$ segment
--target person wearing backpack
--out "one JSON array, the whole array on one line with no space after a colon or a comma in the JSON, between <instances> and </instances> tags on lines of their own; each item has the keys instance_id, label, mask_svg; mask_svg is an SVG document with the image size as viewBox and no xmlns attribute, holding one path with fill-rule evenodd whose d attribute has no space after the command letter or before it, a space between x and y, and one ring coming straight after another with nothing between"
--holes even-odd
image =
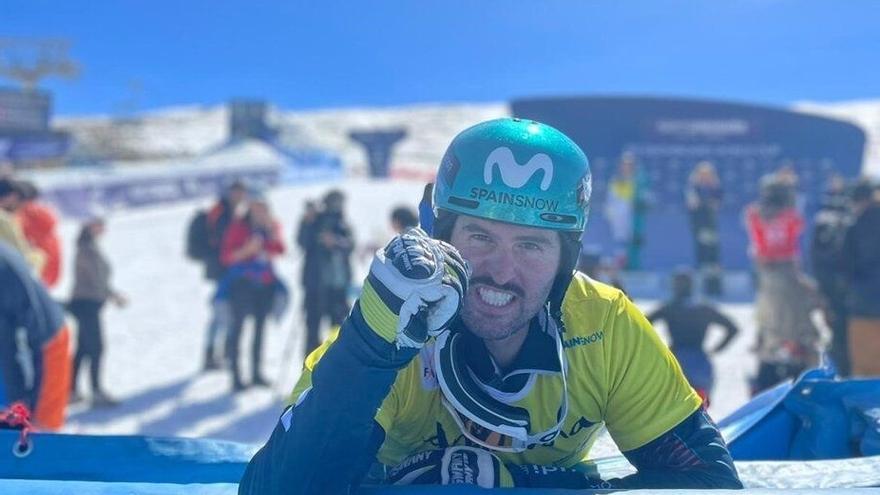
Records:
<instances>
[{"instance_id":1,"label":"person wearing backpack","mask_svg":"<svg viewBox=\"0 0 880 495\"><path fill-rule=\"evenodd\" d=\"M197 212L189 226L187 234L187 256L204 264L205 278L217 284L227 271L220 259L220 254L223 238L230 225L241 216L241 212L247 201L247 188L241 181L234 181L211 208ZM207 371L219 368L217 341L224 340L229 318L218 311L218 306L211 302L211 318L207 327L203 369Z\"/></svg>"}]
</instances>

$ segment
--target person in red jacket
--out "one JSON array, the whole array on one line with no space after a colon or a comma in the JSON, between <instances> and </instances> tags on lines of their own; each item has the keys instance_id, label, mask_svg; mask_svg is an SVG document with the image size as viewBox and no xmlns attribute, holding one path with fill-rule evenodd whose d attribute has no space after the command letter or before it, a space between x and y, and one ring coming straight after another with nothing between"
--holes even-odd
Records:
<instances>
[{"instance_id":1,"label":"person in red jacket","mask_svg":"<svg viewBox=\"0 0 880 495\"><path fill-rule=\"evenodd\" d=\"M756 348L759 361L758 371L752 382L752 393L757 393L783 380L796 377L805 370L818 364L825 337L813 322L812 313L820 309L819 295L814 283L800 269L800 239L805 223L795 204L795 190L782 178L771 175L762 179L759 200L746 208L745 221L751 244L751 252L757 273L756 318L758 329L758 342Z\"/></svg>"},{"instance_id":2,"label":"person in red jacket","mask_svg":"<svg viewBox=\"0 0 880 495\"><path fill-rule=\"evenodd\" d=\"M287 292L273 269L272 259L285 251L278 222L274 218L264 197L256 193L252 198L248 212L243 218L235 220L229 227L224 236L221 249L221 262L228 268L218 292L226 292L232 316L226 343L226 350L231 369L234 392L245 388L240 371L239 357L240 339L245 319L250 315L254 321L254 328L252 350L252 385L265 386L269 384L260 371L260 366L264 324L281 290Z\"/></svg>"},{"instance_id":3,"label":"person in red jacket","mask_svg":"<svg viewBox=\"0 0 880 495\"><path fill-rule=\"evenodd\" d=\"M56 228L58 223L57 216L51 208L38 200L40 190L33 184L22 180L19 185L22 196L22 203L16 213L24 235L30 245L43 252L44 260L40 273L40 278L47 287L51 288L55 286L60 278L61 266L61 244Z\"/></svg>"}]
</instances>

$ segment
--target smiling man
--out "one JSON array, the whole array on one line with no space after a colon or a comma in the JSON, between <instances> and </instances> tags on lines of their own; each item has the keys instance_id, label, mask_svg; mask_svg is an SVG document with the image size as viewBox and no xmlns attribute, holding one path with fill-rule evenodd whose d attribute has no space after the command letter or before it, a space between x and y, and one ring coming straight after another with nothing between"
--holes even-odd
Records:
<instances>
[{"instance_id":1,"label":"smiling man","mask_svg":"<svg viewBox=\"0 0 880 495\"><path fill-rule=\"evenodd\" d=\"M389 484L471 484L487 487L626 488L737 488L741 485L723 440L673 357L638 309L619 291L574 271L589 210L590 172L587 158L576 144L554 128L532 121L503 119L480 123L455 137L440 166L434 191L431 236L417 228L398 236L376 254L359 300L337 334L307 358L302 376L269 441L253 458L240 485L240 493L347 493L367 477ZM638 472L625 478L601 480L589 463L589 452L604 425Z\"/></svg>"}]
</instances>

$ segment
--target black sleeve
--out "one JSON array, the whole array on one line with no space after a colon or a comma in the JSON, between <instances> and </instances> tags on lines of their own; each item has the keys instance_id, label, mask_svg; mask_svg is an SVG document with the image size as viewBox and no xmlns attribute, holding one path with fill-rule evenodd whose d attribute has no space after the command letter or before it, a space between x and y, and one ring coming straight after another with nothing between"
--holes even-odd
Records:
<instances>
[{"instance_id":1,"label":"black sleeve","mask_svg":"<svg viewBox=\"0 0 880 495\"><path fill-rule=\"evenodd\" d=\"M678 425L651 442L637 449L623 453L639 472L621 479L608 480L612 488L635 489L645 488L660 489L707 489L739 489L743 487L738 477L732 458L718 429L706 412L701 408L695 412Z\"/></svg>"},{"instance_id":2,"label":"black sleeve","mask_svg":"<svg viewBox=\"0 0 880 495\"><path fill-rule=\"evenodd\" d=\"M312 387L302 395L295 405L285 410L267 443L251 460L239 485L239 494L328 493L347 493L357 486L371 464L384 439L384 432L374 420L377 410L389 392L399 370L412 360L417 351L406 348L398 350L367 328L357 309L344 321L339 337L317 364L312 375Z\"/></svg>"},{"instance_id":3,"label":"black sleeve","mask_svg":"<svg viewBox=\"0 0 880 495\"><path fill-rule=\"evenodd\" d=\"M724 338L712 352L719 352L728 346L734 337L738 334L739 330L737 326L727 317L716 309L711 307L709 307L711 322L720 325L725 329L726 333Z\"/></svg>"},{"instance_id":4,"label":"black sleeve","mask_svg":"<svg viewBox=\"0 0 880 495\"><path fill-rule=\"evenodd\" d=\"M730 454L717 428L705 412L701 408L674 428L643 447L623 453L639 472L629 476L607 480L585 474L581 469L534 465L507 465L517 487L539 488L594 489L737 489L742 488Z\"/></svg>"}]
</instances>

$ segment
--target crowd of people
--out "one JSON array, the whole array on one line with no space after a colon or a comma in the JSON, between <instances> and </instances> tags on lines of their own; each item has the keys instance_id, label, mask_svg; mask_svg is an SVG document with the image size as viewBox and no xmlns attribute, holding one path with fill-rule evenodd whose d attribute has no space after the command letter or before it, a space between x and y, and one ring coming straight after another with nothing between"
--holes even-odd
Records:
<instances>
[{"instance_id":1,"label":"crowd of people","mask_svg":"<svg viewBox=\"0 0 880 495\"><path fill-rule=\"evenodd\" d=\"M755 394L785 379L795 378L806 369L831 362L840 376L877 376L880 372L872 356L880 355L877 300L880 293L880 240L876 232L878 199L876 187L865 178L848 185L840 175L831 175L815 216L807 219L806 204L810 198L800 190L798 175L789 161L761 179L757 199L746 206L741 216L748 236L756 290L755 316L759 339L753 347L759 364L750 386ZM676 323L666 322L672 342L681 342L680 329L693 327L695 341L705 333L706 303L724 293L719 218L725 206L721 181L712 161L699 161L690 172L683 199L692 233L693 270L679 270L672 278L672 298L666 307L691 308L676 312ZM646 210L651 204L651 190L633 154L623 154L610 181L604 211L616 248L611 258L585 248L581 256L581 270L622 288L619 271L639 269ZM698 352L684 351L676 344L678 358L692 382L711 387L713 375L701 346L695 346ZM715 320L726 333L725 344L737 331L728 318ZM809 259L802 257L801 245L809 242ZM813 221L811 239L803 239L809 221ZM681 287L693 286L685 298ZM694 300L684 307L683 300ZM663 321L662 313L653 315Z\"/></svg>"},{"instance_id":2,"label":"crowd of people","mask_svg":"<svg viewBox=\"0 0 880 495\"><path fill-rule=\"evenodd\" d=\"M54 430L62 426L67 403L85 400L77 385L80 369L88 365L91 388L90 404L97 407L112 406L118 402L103 387L101 375L104 347L101 309L109 300L123 307L128 300L111 285L111 263L100 247L98 240L105 231L103 218L91 216L83 222L75 247L72 291L64 303L58 303L48 293L60 280L63 247L57 231L58 218L50 206L41 201L38 188L32 183L8 175L0 179L0 284L3 288L0 299L0 404L20 402L34 413L35 424ZM72 335L66 323L65 311L76 321Z\"/></svg>"},{"instance_id":3,"label":"crowd of people","mask_svg":"<svg viewBox=\"0 0 880 495\"><path fill-rule=\"evenodd\" d=\"M797 188L797 177L791 168L784 168L761 179L759 198L746 209L745 221L750 238L757 286L756 305L758 371L753 384L754 391L759 391L785 379L795 377L806 369L821 364L826 353L840 376L878 376L880 372L876 359L880 337L877 298L880 293L880 233L877 229L878 198L875 185L864 178L847 187L839 176L831 179L815 218L809 259L803 259L800 246L806 222Z\"/></svg>"},{"instance_id":4,"label":"crowd of people","mask_svg":"<svg viewBox=\"0 0 880 495\"><path fill-rule=\"evenodd\" d=\"M269 381L261 371L263 334L267 318L273 316L278 320L290 301L290 292L273 264L273 260L287 251L284 235L264 195L238 180L227 187L211 207L196 212L189 225L187 235L187 255L204 266L204 277L216 285L211 301L211 315L206 332L203 367L205 371L228 368L231 374L232 390L237 392L252 386L269 386ZM291 238L300 251L301 271L300 284L303 320L294 331L303 335L303 352L306 356L318 347L331 329L338 328L351 309L352 259L355 254L355 239L345 211L346 196L341 190L333 189L324 194L319 201L306 201L300 222ZM418 215L414 209L402 204L391 211L388 227L397 234L418 225ZM239 355L245 324L249 321L253 322L249 383L244 379Z\"/></svg>"},{"instance_id":5,"label":"crowd of people","mask_svg":"<svg viewBox=\"0 0 880 495\"><path fill-rule=\"evenodd\" d=\"M207 371L228 366L233 391L237 392L251 386L265 387L271 384L262 371L263 337L268 317L280 318L289 303L289 290L275 268L273 260L287 251L280 224L273 214L270 204L262 191L255 189L249 190L243 182L236 181L227 188L216 203L207 210L200 210L190 223L187 234L187 255L203 264L205 277L216 284L211 300L212 313L206 332L203 367ZM240 352L246 322L252 322L249 382L245 379Z\"/></svg>"}]
</instances>

